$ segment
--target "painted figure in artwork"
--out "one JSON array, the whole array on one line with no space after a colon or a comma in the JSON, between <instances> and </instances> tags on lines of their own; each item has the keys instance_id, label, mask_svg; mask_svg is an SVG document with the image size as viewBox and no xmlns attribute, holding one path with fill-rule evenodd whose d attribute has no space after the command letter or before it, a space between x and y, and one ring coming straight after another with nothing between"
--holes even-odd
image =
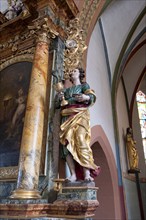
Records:
<instances>
[{"instance_id":1,"label":"painted figure in artwork","mask_svg":"<svg viewBox=\"0 0 146 220\"><path fill-rule=\"evenodd\" d=\"M70 79L72 83L71 87L64 89L64 93L58 93L57 108L61 103L62 99L67 100L68 104L61 106L61 114L62 120L61 118L60 135L60 142L62 145L62 157L66 160L70 170L71 176L67 178L67 180L73 182L77 180L93 181L95 176L97 176L100 172L100 167L95 164L94 161L92 151L90 147L90 119L89 112L88 108L94 104L96 100L96 97L94 91L90 89L90 87L87 82L83 82L84 72L82 68L75 68L70 74Z\"/></svg>"},{"instance_id":2,"label":"painted figure in artwork","mask_svg":"<svg viewBox=\"0 0 146 220\"><path fill-rule=\"evenodd\" d=\"M132 171L136 170L140 170L138 168L138 164L139 160L138 153L136 147L136 141L134 141L133 136L133 132L131 128L129 126L127 129L126 138L126 142L128 157L130 169L131 171L134 170Z\"/></svg>"},{"instance_id":3,"label":"painted figure in artwork","mask_svg":"<svg viewBox=\"0 0 146 220\"><path fill-rule=\"evenodd\" d=\"M23 118L22 116L23 116L25 110L26 104L26 96L25 96L22 88L21 87L18 91L18 96L15 101L17 105L16 109L12 117L12 119L8 134L8 138L15 135L17 130L18 125Z\"/></svg>"},{"instance_id":4,"label":"painted figure in artwork","mask_svg":"<svg viewBox=\"0 0 146 220\"><path fill-rule=\"evenodd\" d=\"M13 116L12 121L12 125L13 129L15 127L17 122L19 118L23 113L24 112L26 103L25 104L26 98L26 96L24 94L22 89L19 89L18 94L18 98L16 99L17 107L17 108Z\"/></svg>"}]
</instances>

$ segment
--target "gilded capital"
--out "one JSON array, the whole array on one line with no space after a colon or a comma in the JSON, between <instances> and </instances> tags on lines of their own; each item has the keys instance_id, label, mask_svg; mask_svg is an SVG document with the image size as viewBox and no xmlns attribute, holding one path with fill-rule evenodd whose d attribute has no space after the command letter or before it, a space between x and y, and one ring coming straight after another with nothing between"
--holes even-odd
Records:
<instances>
[{"instance_id":1,"label":"gilded capital","mask_svg":"<svg viewBox=\"0 0 146 220\"><path fill-rule=\"evenodd\" d=\"M43 32L39 34L38 35L36 42L42 42L49 43L48 35L47 32Z\"/></svg>"},{"instance_id":2,"label":"gilded capital","mask_svg":"<svg viewBox=\"0 0 146 220\"><path fill-rule=\"evenodd\" d=\"M28 28L30 31L30 35L33 35L37 37L37 42L44 42L49 43L49 39L51 38L55 38L59 34L52 25L53 24L49 23L48 18L44 18L43 20L37 21L39 20L35 21L34 22L31 26L28 26Z\"/></svg>"}]
</instances>

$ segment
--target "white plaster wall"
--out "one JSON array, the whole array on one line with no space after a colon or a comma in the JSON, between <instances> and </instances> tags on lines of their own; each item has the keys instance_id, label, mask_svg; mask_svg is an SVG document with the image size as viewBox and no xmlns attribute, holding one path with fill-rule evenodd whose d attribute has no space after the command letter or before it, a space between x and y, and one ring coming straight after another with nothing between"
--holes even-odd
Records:
<instances>
[{"instance_id":1,"label":"white plaster wall","mask_svg":"<svg viewBox=\"0 0 146 220\"><path fill-rule=\"evenodd\" d=\"M145 0L114 0L109 6L102 15L101 18L107 46L110 63L111 73L113 78L113 75L116 63L120 52L127 36L134 23L135 20L139 14L143 9L145 6Z\"/></svg>"},{"instance_id":2,"label":"white plaster wall","mask_svg":"<svg viewBox=\"0 0 146 220\"><path fill-rule=\"evenodd\" d=\"M137 83L138 78L139 78L141 73L145 66L145 62L146 57L145 53L146 49L146 46L143 46L135 55L130 61L126 67L123 74L124 81L127 93L129 105L130 105L133 94L133 92ZM141 62L138 62L139 61Z\"/></svg>"},{"instance_id":3,"label":"white plaster wall","mask_svg":"<svg viewBox=\"0 0 146 220\"><path fill-rule=\"evenodd\" d=\"M104 51L102 39L100 31L99 24L97 23L92 34L89 44L88 48L87 59L87 67L86 74L87 78L86 79L92 89L94 89L97 97L96 103L90 108L91 122L91 127L95 125L101 125L111 145L114 154L115 156L115 140L113 126L112 110L111 103L111 92L110 88L109 81L106 64Z\"/></svg>"},{"instance_id":4,"label":"white plaster wall","mask_svg":"<svg viewBox=\"0 0 146 220\"><path fill-rule=\"evenodd\" d=\"M128 48L130 46L133 41L144 28L145 28L146 24L146 15L145 15L142 20L141 20L134 33L133 34L133 35L129 43ZM145 4L146 6L146 2L145 0Z\"/></svg>"},{"instance_id":5,"label":"white plaster wall","mask_svg":"<svg viewBox=\"0 0 146 220\"><path fill-rule=\"evenodd\" d=\"M97 124L100 124L104 130L112 147L113 152L115 156L115 141L113 125L113 120L111 102L111 92L107 70L103 45L102 38L100 31L99 24L97 23L92 34L89 44L88 48L87 59L87 81L90 85L95 91L97 96L97 100L94 106L90 109L91 117L91 127ZM106 41L112 77L114 72L116 63L120 52L128 34L132 27L136 19L139 14L143 9L145 5L145 0L114 0L102 15L101 20ZM127 159L125 141L126 129L129 125L128 115L125 94L122 82L120 82L118 87L116 104L117 116L118 132L121 168L122 168L122 172L127 172L128 167L127 164ZM134 88L136 82L143 67L144 62L136 62L140 59L145 58L144 53L144 48L142 48L129 63L125 70L124 81L126 85L126 90L129 90L128 95L129 105L131 100ZM135 182L130 181L126 179L123 179L124 192L125 196L125 202L127 214L129 220L135 220L140 219L139 207ZM140 31L144 24L144 20L142 20L134 34L130 44ZM144 163L140 162L140 166L142 167ZM136 117L133 123L137 123ZM139 175L144 176L145 170L144 173Z\"/></svg>"},{"instance_id":6,"label":"white plaster wall","mask_svg":"<svg viewBox=\"0 0 146 220\"><path fill-rule=\"evenodd\" d=\"M128 168L127 163L127 155L125 143L126 128L129 127L128 114L126 105L126 101L124 91L124 90L121 80L118 87L116 103L117 115L117 120L119 136L119 141L120 155L121 167L123 172L127 172Z\"/></svg>"}]
</instances>

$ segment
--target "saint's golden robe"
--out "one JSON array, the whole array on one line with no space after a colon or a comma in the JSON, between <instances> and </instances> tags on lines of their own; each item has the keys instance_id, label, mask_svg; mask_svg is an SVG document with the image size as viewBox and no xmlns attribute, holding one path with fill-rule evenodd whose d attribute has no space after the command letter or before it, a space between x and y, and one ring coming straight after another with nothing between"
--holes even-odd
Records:
<instances>
[{"instance_id":1,"label":"saint's golden robe","mask_svg":"<svg viewBox=\"0 0 146 220\"><path fill-rule=\"evenodd\" d=\"M68 100L70 100L66 98L69 97L69 93L71 90L72 94L76 93L81 93L88 94L90 97L90 104L80 103L75 103L71 97L71 103L65 108L61 110L61 115L64 120L60 127L60 143L65 146L66 146L68 152L69 151L70 152L74 159L81 167L85 167L93 171L95 177L96 176L96 172L99 168L99 167L95 165L93 157L92 150L90 147L90 140L91 136L90 125L90 117L88 108L89 106L94 104L96 98L94 93L91 89L90 91L88 84L84 84L86 85L82 85L73 87L74 91L70 89L68 89L67 94L65 98Z\"/></svg>"}]
</instances>

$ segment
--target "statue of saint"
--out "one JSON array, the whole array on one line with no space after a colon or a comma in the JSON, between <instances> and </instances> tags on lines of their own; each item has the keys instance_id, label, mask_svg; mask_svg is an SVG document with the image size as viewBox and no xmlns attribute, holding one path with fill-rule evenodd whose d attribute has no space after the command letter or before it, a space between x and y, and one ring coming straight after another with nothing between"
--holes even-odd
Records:
<instances>
[{"instance_id":1,"label":"statue of saint","mask_svg":"<svg viewBox=\"0 0 146 220\"><path fill-rule=\"evenodd\" d=\"M130 169L129 171L139 171L138 164L139 160L138 153L136 147L136 141L134 141L133 136L133 132L131 128L129 126L127 129L126 139L126 143L128 156Z\"/></svg>"},{"instance_id":2,"label":"statue of saint","mask_svg":"<svg viewBox=\"0 0 146 220\"><path fill-rule=\"evenodd\" d=\"M60 135L60 142L62 145L62 157L66 160L70 170L71 176L67 178L67 180L73 182L77 180L93 181L95 176L97 176L100 172L100 167L95 164L94 161L92 151L90 147L90 121L89 112L88 108L94 104L96 100L95 92L89 88L91 87L85 82L83 82L84 72L82 68L78 68L73 70L70 74L70 79L73 85L71 87L64 89L64 94L60 93L58 95L58 101L56 101L59 108L62 98L66 98L68 104L61 107L61 114L62 120L61 118Z\"/></svg>"}]
</instances>

